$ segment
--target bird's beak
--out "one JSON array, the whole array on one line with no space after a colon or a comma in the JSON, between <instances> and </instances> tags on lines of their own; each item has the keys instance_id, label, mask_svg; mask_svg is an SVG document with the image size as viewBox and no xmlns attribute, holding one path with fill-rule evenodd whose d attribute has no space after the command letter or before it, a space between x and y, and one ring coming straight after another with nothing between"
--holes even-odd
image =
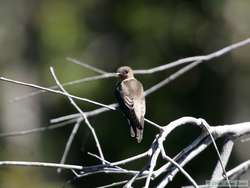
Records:
<instances>
[{"instance_id":1,"label":"bird's beak","mask_svg":"<svg viewBox=\"0 0 250 188\"><path fill-rule=\"evenodd\" d=\"M117 77L118 76L122 75L120 73L116 73Z\"/></svg>"}]
</instances>

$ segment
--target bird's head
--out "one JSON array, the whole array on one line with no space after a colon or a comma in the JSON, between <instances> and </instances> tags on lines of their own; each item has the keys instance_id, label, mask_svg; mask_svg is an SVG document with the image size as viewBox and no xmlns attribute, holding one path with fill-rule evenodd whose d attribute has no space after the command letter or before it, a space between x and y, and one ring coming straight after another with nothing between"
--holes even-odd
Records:
<instances>
[{"instance_id":1,"label":"bird's head","mask_svg":"<svg viewBox=\"0 0 250 188\"><path fill-rule=\"evenodd\" d=\"M130 67L126 66L122 66L124 67L121 67L117 69L117 73L120 79L123 80L129 78L133 78L134 77L133 72L133 71Z\"/></svg>"}]
</instances>

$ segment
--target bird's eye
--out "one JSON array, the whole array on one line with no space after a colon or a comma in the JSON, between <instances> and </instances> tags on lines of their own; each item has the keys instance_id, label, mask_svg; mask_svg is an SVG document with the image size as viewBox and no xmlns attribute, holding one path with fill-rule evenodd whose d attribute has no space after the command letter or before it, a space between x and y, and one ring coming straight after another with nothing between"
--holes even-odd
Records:
<instances>
[{"instance_id":1,"label":"bird's eye","mask_svg":"<svg viewBox=\"0 0 250 188\"><path fill-rule=\"evenodd\" d=\"M128 72L128 70L125 70L124 73L127 74Z\"/></svg>"}]
</instances>

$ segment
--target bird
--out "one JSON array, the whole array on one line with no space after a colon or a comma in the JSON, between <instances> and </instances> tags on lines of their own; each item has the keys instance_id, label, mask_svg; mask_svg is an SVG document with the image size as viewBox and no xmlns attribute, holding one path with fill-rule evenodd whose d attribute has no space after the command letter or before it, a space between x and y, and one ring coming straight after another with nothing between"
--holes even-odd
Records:
<instances>
[{"instance_id":1,"label":"bird","mask_svg":"<svg viewBox=\"0 0 250 188\"><path fill-rule=\"evenodd\" d=\"M115 95L119 105L120 109L123 113L127 119L130 127L130 135L131 137L135 137L138 143L142 142L143 137L144 125L144 118L146 110L146 106L143 86L141 82L137 80L134 76L133 71L130 67L127 66L123 66L117 69L117 73L119 80L116 85L115 90Z\"/></svg>"}]
</instances>

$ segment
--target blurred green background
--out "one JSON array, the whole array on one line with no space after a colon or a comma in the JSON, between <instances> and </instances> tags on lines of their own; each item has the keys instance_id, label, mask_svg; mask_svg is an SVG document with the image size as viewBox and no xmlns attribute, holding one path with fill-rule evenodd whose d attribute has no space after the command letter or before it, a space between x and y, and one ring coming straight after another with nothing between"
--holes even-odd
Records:
<instances>
[{"instance_id":1,"label":"blurred green background","mask_svg":"<svg viewBox=\"0 0 250 188\"><path fill-rule=\"evenodd\" d=\"M179 0L175 1L89 0L9 0L0 0L0 75L27 82L47 86L55 84L49 72L49 66L53 66L61 82L65 82L95 75L91 71L66 61L65 57L72 57L110 72L114 72L119 66L128 65L135 69L143 69L155 67L184 57L208 54L228 45L246 38L250 37L250 2L245 0L209 1L189 1ZM248 121L250 117L250 90L249 86L250 76L250 47L246 46L224 56L201 65L163 88L147 97L147 117L161 125L165 125L171 121L183 116L203 117L212 125L217 125ZM44 94L13 103L9 101L16 97L24 95L35 89L0 82L0 131L5 132L30 129L49 125L49 119L77 112L66 98L52 94ZM14 160L59 162L66 142L73 126L68 126L56 130L24 136L5 138L0 138L0 160ZM157 131L150 126L146 126L143 143L139 144L129 137L127 122L119 112L107 112L90 119L101 142L106 159L110 161L116 161L145 151L150 145ZM34 168L0 167L0 187L7 188L18 188L22 187L31 188L49 188L62 187L67 180L73 177L72 173L64 171L58 175L55 169ZM92 99L107 104L115 102L113 93L116 80L112 78L67 87L68 91L75 95ZM100 162L87 155L87 152L97 153L94 141L85 124L82 124L71 149L67 163L72 164L92 165ZM202 184L210 177L217 158L213 148L209 147L204 153L187 165L186 169L198 183ZM173 156L199 135L199 130L188 126L175 131L166 141L167 154ZM95 175L74 182L66 187L84 187L91 188L124 179L124 176L108 175ZM237 142L230 161L229 167L233 167L241 161L247 160L250 155L248 143ZM147 89L178 69L174 69L150 75L141 75L137 77ZM168 187L179 187L190 183L182 175L178 175ZM98 107L84 102L77 102L85 112ZM142 168L145 161L130 164L128 168L135 169ZM134 187L142 187L142 183L136 183ZM242 178L249 179L249 173Z\"/></svg>"}]
</instances>

